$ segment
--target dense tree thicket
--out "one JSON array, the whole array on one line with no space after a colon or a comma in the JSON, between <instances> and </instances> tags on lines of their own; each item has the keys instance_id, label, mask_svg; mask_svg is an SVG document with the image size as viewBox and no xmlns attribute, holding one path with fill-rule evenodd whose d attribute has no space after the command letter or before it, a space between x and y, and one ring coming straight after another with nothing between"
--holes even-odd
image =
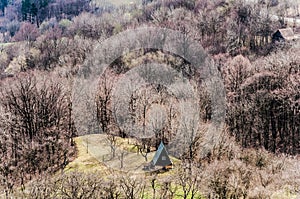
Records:
<instances>
[{"instance_id":1,"label":"dense tree thicket","mask_svg":"<svg viewBox=\"0 0 300 199\"><path fill-rule=\"evenodd\" d=\"M278 52L271 55L267 58L257 60L252 66L246 58L240 56L236 57L227 63L224 70L227 90L228 108L227 122L232 132L243 147L262 147L275 153L280 152L295 154L299 154L300 144L300 120L299 103L300 98L299 94L300 76L300 64L299 55L300 51L299 46L290 49L285 52Z\"/></svg>"},{"instance_id":2,"label":"dense tree thicket","mask_svg":"<svg viewBox=\"0 0 300 199\"><path fill-rule=\"evenodd\" d=\"M272 63L262 62L255 67L253 63L238 57L233 59L229 57L239 54L246 56L260 55L260 52L270 53L270 36L273 30L280 26L279 22L271 21L271 12L269 4L255 3L240 1L202 1L153 1L146 3L141 7L121 8L111 13L100 14L84 12L71 20L64 20L58 21L59 17L55 15L54 19L44 21L39 28L31 23L18 24L11 40L20 42L18 46L10 45L4 49L0 59L2 67L9 74L34 68L45 70L50 70L60 65L66 68L66 73L74 73L83 63L94 44L129 27L146 24L178 30L196 39L214 56L219 65L220 70L224 72L224 81L227 88L228 100L228 123L237 140L242 141L243 146L263 146L269 150L296 153L298 146L297 107L298 96L294 93L288 93L283 90L294 90L288 87L298 83L293 79L297 79L299 63L297 59L284 62L286 71L296 71L285 75L286 79L282 78L282 73L273 71L281 71L282 66L275 62L270 70L261 66ZM105 88L105 84L101 84L97 102L99 124L104 132L110 125L108 121L112 121L112 111L104 107L109 105L109 100L106 92L101 91L101 88ZM27 0L22 2L26 16L35 14L25 12L33 9L25 8L27 4L32 6L33 2ZM292 149L281 147L287 144L287 140L293 140ZM39 2L39 8L50 6L51 2ZM287 130L292 139L285 137ZM258 116L251 120L249 115ZM204 106L206 110L200 110L209 112L209 108ZM246 120L251 123L246 128ZM119 66L127 63L120 61ZM289 69L289 65L293 65L293 69ZM170 65L177 65L171 61ZM252 124L259 125L254 128ZM101 97L101 92L106 95ZM206 114L207 120L210 114Z\"/></svg>"},{"instance_id":3,"label":"dense tree thicket","mask_svg":"<svg viewBox=\"0 0 300 199\"><path fill-rule=\"evenodd\" d=\"M0 166L1 186L4 186L7 194L12 189L15 184L25 186L26 181L38 175L46 173L51 173L66 166L74 152L74 146L73 139L75 131L72 124L71 113L71 103L68 95L62 86L50 80L43 80L21 74L16 82L8 81L6 85L2 85L1 90L1 97L0 104L1 108L0 149L0 153L1 161Z\"/></svg>"},{"instance_id":4,"label":"dense tree thicket","mask_svg":"<svg viewBox=\"0 0 300 199\"><path fill-rule=\"evenodd\" d=\"M146 160L152 146L158 146L160 139L169 142L176 131L181 131L188 135L181 139L188 142L188 147L183 147L178 158L192 160L186 166L188 170L192 168L203 169L204 186L197 185L208 198L247 198L250 191L257 198L266 198L270 196L268 189L276 190L279 180L285 179L280 186L289 185L294 189L299 185L299 166L295 165L287 168L294 168L290 183L288 172L283 168L285 157L278 163L265 157L268 152L259 150L253 151L245 148L265 149L274 153L299 154L300 143L299 81L300 77L299 42L273 44L270 38L275 29L287 27L284 16L290 15L288 11L296 6L285 1L267 1L187 0L144 1L141 6L132 5L108 10L104 7L94 5L88 0L75 0L37 1L33 0L13 1L0 0L0 41L8 43L0 45L0 67L1 79L0 114L0 181L7 194L16 184L24 190L25 182L38 175L49 173L63 168L72 156L74 149L72 145L73 129L70 97L65 86L49 80L39 80L40 75L30 78L30 70L57 71L61 79L74 77L90 55L92 49L102 41L122 31L143 25L168 28L180 31L202 45L212 56L222 75L226 89L227 101L227 110L226 123L230 134L244 149L237 147L232 140L226 142L227 136L214 146L214 150L205 157L200 157L201 149L201 130L196 130L195 126L205 126L211 122L210 100L204 89L200 91L197 102L200 107L197 114L193 120L186 121L189 125L178 127L174 121L180 116L176 100L162 85L151 84L135 90L129 98L129 113L132 120L126 132L119 128L112 102L115 82L131 69L138 65L153 62L170 65L182 73L181 69L189 69L190 65L184 60L168 53L154 50L131 52L116 60L99 80L98 89L90 105L91 110L81 110L83 120L89 122L86 112L95 113L97 122L97 132L101 131L109 134L108 139L114 152L117 134L122 137L131 136L132 125L137 124L141 126L140 132L147 136L136 140L136 145ZM44 182L54 186L50 189L59 198L70 192L75 193L64 198L80 197L85 190L95 191L93 198L103 194L109 197L128 196L132 190L130 178L123 178L117 182L108 180L104 185L90 176L75 174ZM160 186L159 195L169 197L174 196L173 181L167 178ZM47 187L42 183L29 190L28 197L41 198L39 186L44 187L48 197ZM181 182L180 188L184 188L184 180L176 179L177 186ZM80 182L85 182L81 192L76 191L76 186L80 187ZM153 194L158 196L158 189L152 183ZM155 139L149 138L147 132L154 133ZM17 75L21 72L27 72L29 76ZM255 187L258 180L260 193ZM88 128L87 133L93 132Z\"/></svg>"},{"instance_id":5,"label":"dense tree thicket","mask_svg":"<svg viewBox=\"0 0 300 199\"><path fill-rule=\"evenodd\" d=\"M223 75L228 97L228 116L227 121L235 137L244 147L261 146L274 152L279 152L297 153L299 144L298 114L297 107L298 96L290 91L293 84L297 91L297 82L299 62L297 56L297 47L290 51L296 58L287 57L284 63L270 62L261 60L254 64L242 56L231 57L242 53L244 57L269 53L276 48L271 49L269 44L272 31L281 26L279 22L271 21L271 7L267 4L238 1L231 2L223 1L152 1L144 4L141 8L136 7L115 9L115 12L102 14L84 12L70 20L57 21L59 17L43 22L39 28L30 23L22 23L19 28L14 34L12 40L22 42L18 47L13 45L4 49L0 59L4 69L9 74L34 68L49 70L61 66L66 68L66 73L74 73L84 62L94 43L100 41L121 31L127 27L136 26L143 24L153 25L178 30L194 38L204 46L214 57ZM108 78L101 80L98 97L96 102L98 123L105 133L110 126L115 130L112 110L109 110L112 86L108 88L106 84L111 84L107 80L115 78L118 74L111 73ZM151 102L146 105L139 98L148 99L145 93L144 97L138 96L135 103L150 108ZM209 106L204 106L202 113L206 112L206 120L209 119ZM126 61L116 60L117 67L125 67ZM171 57L161 59L174 66L179 63L170 62ZM145 126L145 114L141 114L138 119ZM140 58L141 62L147 62L147 55ZM177 130L172 127L164 129L171 132ZM50 6L51 2L44 2L43 5ZM171 107L170 114L176 114ZM130 56L125 59L136 59ZM151 60L157 59L155 54ZM266 65L273 65L266 69ZM131 13L129 18L127 11ZM199 101L205 101L205 97ZM292 146L286 149L286 145ZM120 135L124 136L121 131Z\"/></svg>"},{"instance_id":6,"label":"dense tree thicket","mask_svg":"<svg viewBox=\"0 0 300 199\"><path fill-rule=\"evenodd\" d=\"M44 20L52 18L62 19L63 18L71 18L79 14L84 11L88 11L90 8L90 0L69 0L65 1L57 0L26 0L14 1L0 0L0 15L5 17L11 19L22 21L27 21L36 25L39 26Z\"/></svg>"}]
</instances>

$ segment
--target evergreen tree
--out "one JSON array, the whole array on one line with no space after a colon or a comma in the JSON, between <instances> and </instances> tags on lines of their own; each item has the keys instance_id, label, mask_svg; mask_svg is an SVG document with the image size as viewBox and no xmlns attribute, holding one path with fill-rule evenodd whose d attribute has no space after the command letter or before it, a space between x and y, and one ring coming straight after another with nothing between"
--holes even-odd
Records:
<instances>
[{"instance_id":1,"label":"evergreen tree","mask_svg":"<svg viewBox=\"0 0 300 199\"><path fill-rule=\"evenodd\" d=\"M38 25L45 17L45 11L49 3L49 1L47 0L40 0L42 1L36 0L22 0L21 13L22 11L22 20L31 22L32 23L36 22L37 24Z\"/></svg>"},{"instance_id":2,"label":"evergreen tree","mask_svg":"<svg viewBox=\"0 0 300 199\"><path fill-rule=\"evenodd\" d=\"M22 20L29 20L29 16L31 8L31 5L30 0L22 0L21 13L22 11Z\"/></svg>"},{"instance_id":3,"label":"evergreen tree","mask_svg":"<svg viewBox=\"0 0 300 199\"><path fill-rule=\"evenodd\" d=\"M4 12L4 10L7 5L8 5L8 1L6 0L0 0L0 9L2 12L3 14Z\"/></svg>"}]
</instances>

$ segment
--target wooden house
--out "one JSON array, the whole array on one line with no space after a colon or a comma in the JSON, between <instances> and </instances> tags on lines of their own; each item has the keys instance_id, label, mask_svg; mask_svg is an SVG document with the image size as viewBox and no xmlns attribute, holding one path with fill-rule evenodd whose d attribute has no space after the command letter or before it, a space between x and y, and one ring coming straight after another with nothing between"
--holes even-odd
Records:
<instances>
[{"instance_id":1,"label":"wooden house","mask_svg":"<svg viewBox=\"0 0 300 199\"><path fill-rule=\"evenodd\" d=\"M272 36L272 42L279 42L292 41L296 39L295 35L292 29L290 28L287 28L283 29L278 29Z\"/></svg>"}]
</instances>

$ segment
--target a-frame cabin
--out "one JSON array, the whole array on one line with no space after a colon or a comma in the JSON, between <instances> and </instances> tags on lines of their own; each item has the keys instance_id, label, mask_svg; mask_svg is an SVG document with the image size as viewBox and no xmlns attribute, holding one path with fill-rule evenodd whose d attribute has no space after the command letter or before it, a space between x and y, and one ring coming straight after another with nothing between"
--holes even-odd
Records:
<instances>
[{"instance_id":1,"label":"a-frame cabin","mask_svg":"<svg viewBox=\"0 0 300 199\"><path fill-rule=\"evenodd\" d=\"M294 34L293 29L289 28L284 28L286 29L278 29L272 36L272 42L277 42L292 41L296 39L295 35Z\"/></svg>"},{"instance_id":2,"label":"a-frame cabin","mask_svg":"<svg viewBox=\"0 0 300 199\"><path fill-rule=\"evenodd\" d=\"M157 166L165 168L171 167L172 166L172 162L169 157L168 153L163 143L164 142L161 142L151 162L150 163L150 164L152 167Z\"/></svg>"}]
</instances>

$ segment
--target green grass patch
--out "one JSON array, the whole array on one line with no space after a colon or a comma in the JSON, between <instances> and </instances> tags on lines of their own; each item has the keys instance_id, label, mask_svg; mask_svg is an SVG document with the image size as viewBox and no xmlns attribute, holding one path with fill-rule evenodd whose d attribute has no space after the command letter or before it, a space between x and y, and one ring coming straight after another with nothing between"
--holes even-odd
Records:
<instances>
[{"instance_id":1,"label":"green grass patch","mask_svg":"<svg viewBox=\"0 0 300 199\"><path fill-rule=\"evenodd\" d=\"M290 189L292 188L288 186L285 186L284 188L274 193L271 197L273 199L298 199L298 197L294 190Z\"/></svg>"},{"instance_id":2,"label":"green grass patch","mask_svg":"<svg viewBox=\"0 0 300 199\"><path fill-rule=\"evenodd\" d=\"M0 48L5 48L14 44L15 43L10 42L8 43L0 43Z\"/></svg>"}]
</instances>

